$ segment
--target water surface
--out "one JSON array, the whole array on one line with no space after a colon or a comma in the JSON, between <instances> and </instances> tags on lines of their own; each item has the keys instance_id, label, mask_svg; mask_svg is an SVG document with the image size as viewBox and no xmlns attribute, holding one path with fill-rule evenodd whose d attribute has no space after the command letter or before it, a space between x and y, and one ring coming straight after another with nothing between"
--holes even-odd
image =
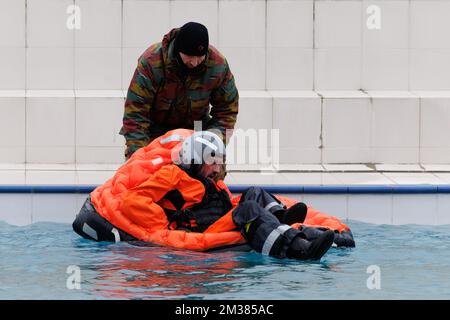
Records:
<instances>
[{"instance_id":1,"label":"water surface","mask_svg":"<svg viewBox=\"0 0 450 320\"><path fill-rule=\"evenodd\" d=\"M375 225L352 221L347 221L354 234L357 247L350 249L333 248L318 262L304 262L292 260L281 260L264 256L254 252L199 253L154 246L146 247L132 245L128 243L98 243L82 239L73 232L70 224L38 223L22 227L12 226L0 221L0 299L233 299L450 299L450 226L425 226L411 225L403 226ZM367 273L367 268L374 265L380 268L380 289L369 289L367 283L372 274ZM80 267L80 289L67 289L74 286L68 271L69 266ZM372 286L377 282L369 281Z\"/></svg>"}]
</instances>

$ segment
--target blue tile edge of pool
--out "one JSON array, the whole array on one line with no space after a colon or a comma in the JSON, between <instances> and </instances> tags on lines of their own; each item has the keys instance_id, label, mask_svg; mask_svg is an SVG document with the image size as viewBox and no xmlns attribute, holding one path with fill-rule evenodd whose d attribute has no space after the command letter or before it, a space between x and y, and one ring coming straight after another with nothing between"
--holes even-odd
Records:
<instances>
[{"instance_id":1,"label":"blue tile edge of pool","mask_svg":"<svg viewBox=\"0 0 450 320\"><path fill-rule=\"evenodd\" d=\"M340 186L320 185L315 186L309 185L288 186L280 185L258 185L269 192L281 194L446 194L450 193L450 185L363 185L359 186L353 185L338 185ZM40 194L45 193L86 194L92 192L98 185L0 185L0 193L15 193L24 194L31 193ZM252 185L230 185L229 188L232 193L241 193Z\"/></svg>"}]
</instances>

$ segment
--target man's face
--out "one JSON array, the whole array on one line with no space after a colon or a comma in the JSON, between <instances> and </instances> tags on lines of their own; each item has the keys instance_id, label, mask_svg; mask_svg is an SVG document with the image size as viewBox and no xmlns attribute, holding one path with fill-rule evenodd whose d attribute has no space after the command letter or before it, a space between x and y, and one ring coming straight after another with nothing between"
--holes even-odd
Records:
<instances>
[{"instance_id":1,"label":"man's face","mask_svg":"<svg viewBox=\"0 0 450 320\"><path fill-rule=\"evenodd\" d=\"M201 56L190 56L180 52L180 56L183 62L187 67L191 69L196 67L200 64L205 60L205 55Z\"/></svg>"},{"instance_id":2,"label":"man's face","mask_svg":"<svg viewBox=\"0 0 450 320\"><path fill-rule=\"evenodd\" d=\"M214 163L212 164L203 164L200 169L199 174L200 176L214 180L217 175L221 172L221 169L222 165L220 164Z\"/></svg>"}]
</instances>

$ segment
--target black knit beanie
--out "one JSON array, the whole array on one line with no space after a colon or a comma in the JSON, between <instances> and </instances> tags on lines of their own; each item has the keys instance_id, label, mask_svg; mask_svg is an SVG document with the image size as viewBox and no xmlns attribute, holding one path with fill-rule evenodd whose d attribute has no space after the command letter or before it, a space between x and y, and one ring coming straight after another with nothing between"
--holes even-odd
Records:
<instances>
[{"instance_id":1,"label":"black knit beanie","mask_svg":"<svg viewBox=\"0 0 450 320\"><path fill-rule=\"evenodd\" d=\"M208 31L206 27L200 23L192 22L188 22L180 28L179 34L178 32L175 42L177 51L185 54L189 56L201 56L205 55L208 51L209 41Z\"/></svg>"}]
</instances>

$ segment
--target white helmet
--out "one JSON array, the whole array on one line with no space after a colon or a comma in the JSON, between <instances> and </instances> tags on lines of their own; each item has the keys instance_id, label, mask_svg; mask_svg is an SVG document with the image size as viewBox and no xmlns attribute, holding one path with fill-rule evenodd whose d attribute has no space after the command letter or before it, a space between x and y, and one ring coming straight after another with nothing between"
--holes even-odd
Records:
<instances>
[{"instance_id":1,"label":"white helmet","mask_svg":"<svg viewBox=\"0 0 450 320\"><path fill-rule=\"evenodd\" d=\"M185 139L182 145L177 163L178 164L186 168L191 168L191 165L195 164L199 165L216 163L220 164L224 163L224 158L226 151L225 146L221 138L213 132L207 131L199 131Z\"/></svg>"}]
</instances>

